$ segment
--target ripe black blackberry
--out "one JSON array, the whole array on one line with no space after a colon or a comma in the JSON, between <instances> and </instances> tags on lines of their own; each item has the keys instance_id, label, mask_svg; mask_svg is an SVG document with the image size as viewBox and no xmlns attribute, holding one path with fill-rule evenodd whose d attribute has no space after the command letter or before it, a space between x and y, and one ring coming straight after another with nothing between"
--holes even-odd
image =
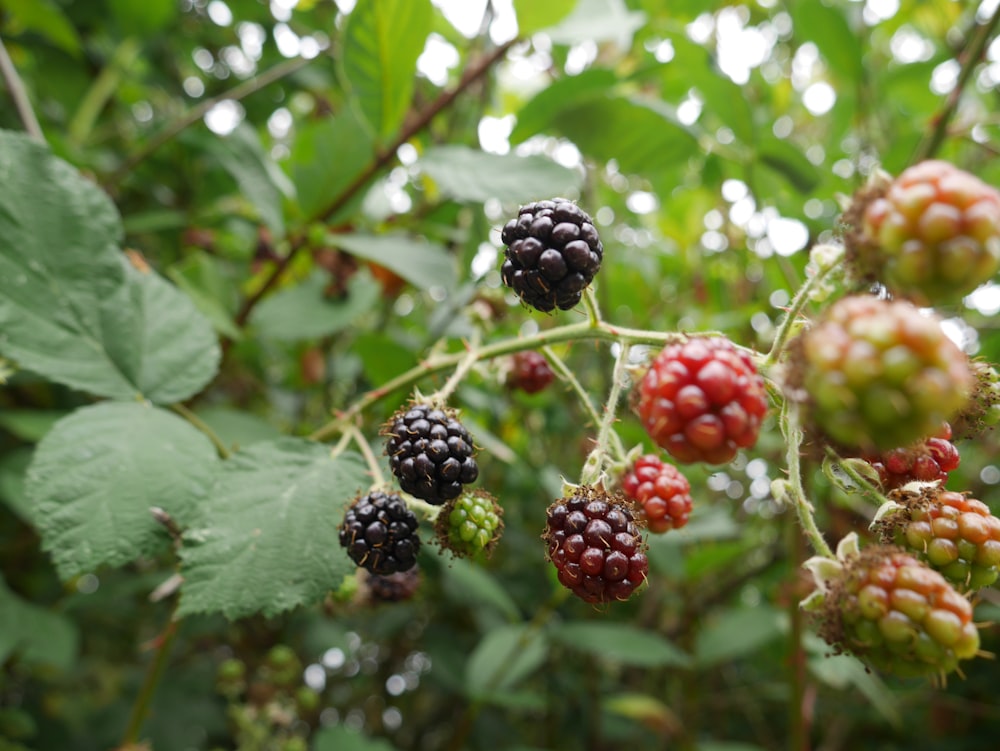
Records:
<instances>
[{"instance_id":1,"label":"ripe black blackberry","mask_svg":"<svg viewBox=\"0 0 1000 751\"><path fill-rule=\"evenodd\" d=\"M591 217L572 202L562 197L523 205L517 217L507 222L502 231L502 241L507 246L501 272L504 283L515 291L524 303L544 313L557 307L564 310L572 308L580 301L583 291L592 281L602 262L603 247Z\"/></svg>"},{"instance_id":2,"label":"ripe black blackberry","mask_svg":"<svg viewBox=\"0 0 1000 751\"><path fill-rule=\"evenodd\" d=\"M416 404L397 413L387 424L382 433L387 436L386 450L390 463L390 468L403 490L432 504L439 505L460 494L463 485L474 482L478 476L478 466L474 457L474 442L465 428L449 411L427 404Z\"/></svg>"},{"instance_id":3,"label":"ripe black blackberry","mask_svg":"<svg viewBox=\"0 0 1000 751\"><path fill-rule=\"evenodd\" d=\"M346 511L344 520L339 529L339 540L351 559L359 566L374 574L385 576L412 568L415 564L421 541L417 534L418 520L397 494L378 491L373 491L356 499Z\"/></svg>"}]
</instances>

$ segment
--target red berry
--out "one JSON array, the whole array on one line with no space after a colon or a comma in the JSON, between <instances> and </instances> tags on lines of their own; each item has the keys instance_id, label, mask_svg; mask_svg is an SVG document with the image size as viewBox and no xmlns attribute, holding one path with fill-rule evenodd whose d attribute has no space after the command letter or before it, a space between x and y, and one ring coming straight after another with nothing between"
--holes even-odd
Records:
<instances>
[{"instance_id":1,"label":"red berry","mask_svg":"<svg viewBox=\"0 0 1000 751\"><path fill-rule=\"evenodd\" d=\"M661 533L680 528L687 524L692 508L692 501L689 481L672 465L664 462L654 455L648 455L638 458L622 479L622 488L626 497L639 503L648 528L651 532Z\"/></svg>"},{"instance_id":2,"label":"red berry","mask_svg":"<svg viewBox=\"0 0 1000 751\"><path fill-rule=\"evenodd\" d=\"M529 394L536 393L545 389L553 382L555 375L547 359L541 354L535 351L528 350L515 353L510 359L510 369L506 378L506 385L510 388L515 390L519 389Z\"/></svg>"},{"instance_id":3,"label":"red berry","mask_svg":"<svg viewBox=\"0 0 1000 751\"><path fill-rule=\"evenodd\" d=\"M951 430L948 423L944 423L938 434L910 447L893 449L880 453L869 453L863 457L878 472L882 489L886 492L900 487L912 481L930 482L939 480L942 484L947 480L948 474L959 466L960 458L957 448L950 442Z\"/></svg>"},{"instance_id":4,"label":"red berry","mask_svg":"<svg viewBox=\"0 0 1000 751\"><path fill-rule=\"evenodd\" d=\"M941 160L928 160L907 169L888 185L861 197L856 219L857 231L848 239L853 262L863 276L883 283L893 292L921 303L947 302L960 297L992 277L1000 264L1000 193L971 174Z\"/></svg>"},{"instance_id":5,"label":"red berry","mask_svg":"<svg viewBox=\"0 0 1000 751\"><path fill-rule=\"evenodd\" d=\"M739 349L729 340L721 337L699 337L665 347L654 360L638 387L636 411L651 438L680 462L688 463L702 461L718 465L732 460L740 448L749 448L755 444L767 407L765 386L749 354Z\"/></svg>"},{"instance_id":6,"label":"red berry","mask_svg":"<svg viewBox=\"0 0 1000 751\"><path fill-rule=\"evenodd\" d=\"M636 588L645 581L648 571L648 562L638 526L635 522L631 503L622 497L611 495L584 485L569 497L557 500L548 507L546 528L543 538L547 544L548 558L556 568L560 583L586 602L595 603L627 600Z\"/></svg>"}]
</instances>

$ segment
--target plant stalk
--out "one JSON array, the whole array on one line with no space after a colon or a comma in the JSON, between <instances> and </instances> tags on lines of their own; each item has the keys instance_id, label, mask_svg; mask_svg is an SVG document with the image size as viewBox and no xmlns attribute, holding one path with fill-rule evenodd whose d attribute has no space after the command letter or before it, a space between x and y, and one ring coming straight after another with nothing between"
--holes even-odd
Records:
<instances>
[{"instance_id":1,"label":"plant stalk","mask_svg":"<svg viewBox=\"0 0 1000 751\"><path fill-rule=\"evenodd\" d=\"M41 143L45 143L45 137L26 91L25 87L1 38L0 39L0 74L5 84L26 132L33 138Z\"/></svg>"}]
</instances>

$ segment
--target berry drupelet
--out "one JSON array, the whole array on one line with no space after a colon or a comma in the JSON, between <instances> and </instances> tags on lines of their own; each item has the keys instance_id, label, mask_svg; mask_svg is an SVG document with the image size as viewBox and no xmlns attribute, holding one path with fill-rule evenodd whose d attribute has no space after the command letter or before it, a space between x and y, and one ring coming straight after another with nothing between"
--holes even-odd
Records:
<instances>
[{"instance_id":1,"label":"berry drupelet","mask_svg":"<svg viewBox=\"0 0 1000 751\"><path fill-rule=\"evenodd\" d=\"M648 529L654 533L662 533L686 526L693 508L689 482L677 468L651 454L639 457L622 478L622 488L626 496L639 504Z\"/></svg>"}]
</instances>

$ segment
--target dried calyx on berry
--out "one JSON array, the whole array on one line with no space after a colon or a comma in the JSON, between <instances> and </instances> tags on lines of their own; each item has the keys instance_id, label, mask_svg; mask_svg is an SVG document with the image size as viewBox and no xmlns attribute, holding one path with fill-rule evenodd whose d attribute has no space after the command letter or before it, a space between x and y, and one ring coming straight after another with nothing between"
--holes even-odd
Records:
<instances>
[{"instance_id":1,"label":"dried calyx on berry","mask_svg":"<svg viewBox=\"0 0 1000 751\"><path fill-rule=\"evenodd\" d=\"M399 495L380 491L373 491L356 499L347 509L344 520L339 528L339 543L346 549L349 556L357 565L374 574L387 575L412 568L416 563L416 557L420 547L420 540L417 533L418 520Z\"/></svg>"},{"instance_id":2,"label":"dried calyx on berry","mask_svg":"<svg viewBox=\"0 0 1000 751\"><path fill-rule=\"evenodd\" d=\"M557 308L566 310L575 306L580 300L584 289L590 284L600 267L603 256L603 246L591 217L572 202L563 197L523 205L517 217L507 222L503 228L501 238L506 247L501 272L504 283L514 291L525 304L544 313Z\"/></svg>"},{"instance_id":3,"label":"dried calyx on berry","mask_svg":"<svg viewBox=\"0 0 1000 751\"><path fill-rule=\"evenodd\" d=\"M475 449L471 436L452 411L424 403L416 403L397 412L384 427L382 433L387 438L385 451L389 458L390 468L403 490L420 499L438 505L461 494L463 485L474 482L478 476L478 466L474 457Z\"/></svg>"},{"instance_id":4,"label":"dried calyx on berry","mask_svg":"<svg viewBox=\"0 0 1000 751\"><path fill-rule=\"evenodd\" d=\"M692 508L692 499L690 493L690 484L684 475L674 466L664 462L657 455L649 454L637 458L628 468L622 477L621 484L625 496L640 505L640 515L651 533L662 533L685 526L689 519Z\"/></svg>"},{"instance_id":5,"label":"dried calyx on berry","mask_svg":"<svg viewBox=\"0 0 1000 751\"><path fill-rule=\"evenodd\" d=\"M580 486L569 496L557 500L548 507L546 526L543 538L547 545L547 556L556 568L560 583L586 602L601 603L626 600L647 579L648 561L633 505L623 495L612 495L589 486Z\"/></svg>"},{"instance_id":6,"label":"dried calyx on berry","mask_svg":"<svg viewBox=\"0 0 1000 751\"><path fill-rule=\"evenodd\" d=\"M838 544L837 559L814 557L804 564L814 575L818 589L803 604L804 608L816 614L821 636L839 652L850 652L872 668L904 677L942 676L955 670L961 661L978 655L980 641L977 628L972 619L972 607L969 601L955 590L942 575L899 548L891 545L878 545L859 550L857 535L853 532Z\"/></svg>"},{"instance_id":7,"label":"dried calyx on berry","mask_svg":"<svg viewBox=\"0 0 1000 751\"><path fill-rule=\"evenodd\" d=\"M938 571L961 591L977 590L995 583L1000 573L1000 522L985 503L961 493L944 490L936 485L911 485L889 493L889 500L879 511L873 526L883 542L896 544Z\"/></svg>"},{"instance_id":8,"label":"dried calyx on berry","mask_svg":"<svg viewBox=\"0 0 1000 751\"><path fill-rule=\"evenodd\" d=\"M881 282L895 295L909 298L920 304L938 304L957 300L991 278L1000 266L1000 192L969 173L941 160L928 160L908 168L895 179L878 172L872 183L859 191L845 215L844 222L850 228L846 236L848 266L863 282Z\"/></svg>"},{"instance_id":9,"label":"dried calyx on berry","mask_svg":"<svg viewBox=\"0 0 1000 751\"><path fill-rule=\"evenodd\" d=\"M887 492L915 481L922 482L946 482L949 473L957 469L960 463L960 456L957 449L951 441L952 432L948 423L943 423L936 434L908 447L891 449L880 453L869 453L860 457L870 464L877 473L882 490Z\"/></svg>"},{"instance_id":10,"label":"dried calyx on berry","mask_svg":"<svg viewBox=\"0 0 1000 751\"><path fill-rule=\"evenodd\" d=\"M686 463L702 461L717 465L731 461L740 449L752 447L756 442L768 406L765 385L749 354L724 337L693 337L681 343L667 345L655 358L636 389L634 408L649 436L677 460Z\"/></svg>"},{"instance_id":11,"label":"dried calyx on berry","mask_svg":"<svg viewBox=\"0 0 1000 751\"><path fill-rule=\"evenodd\" d=\"M952 421L953 432L956 438L975 439L992 430L1000 421L1000 375L991 363L975 357L968 362L974 378L972 394L966 405Z\"/></svg>"},{"instance_id":12,"label":"dried calyx on berry","mask_svg":"<svg viewBox=\"0 0 1000 751\"><path fill-rule=\"evenodd\" d=\"M456 557L471 557L482 554L489 558L503 534L503 510L493 495L481 490L470 491L466 490L458 497L446 503L439 512L435 526L436 537L441 547L452 552Z\"/></svg>"},{"instance_id":13,"label":"dried calyx on berry","mask_svg":"<svg viewBox=\"0 0 1000 751\"><path fill-rule=\"evenodd\" d=\"M787 382L787 397L803 401L810 427L849 452L876 453L918 442L933 434L967 403L973 381L966 356L946 334L938 317L924 313L907 301L890 301L867 295L855 295L842 298L829 307L813 327L805 331L792 343Z\"/></svg>"}]
</instances>

